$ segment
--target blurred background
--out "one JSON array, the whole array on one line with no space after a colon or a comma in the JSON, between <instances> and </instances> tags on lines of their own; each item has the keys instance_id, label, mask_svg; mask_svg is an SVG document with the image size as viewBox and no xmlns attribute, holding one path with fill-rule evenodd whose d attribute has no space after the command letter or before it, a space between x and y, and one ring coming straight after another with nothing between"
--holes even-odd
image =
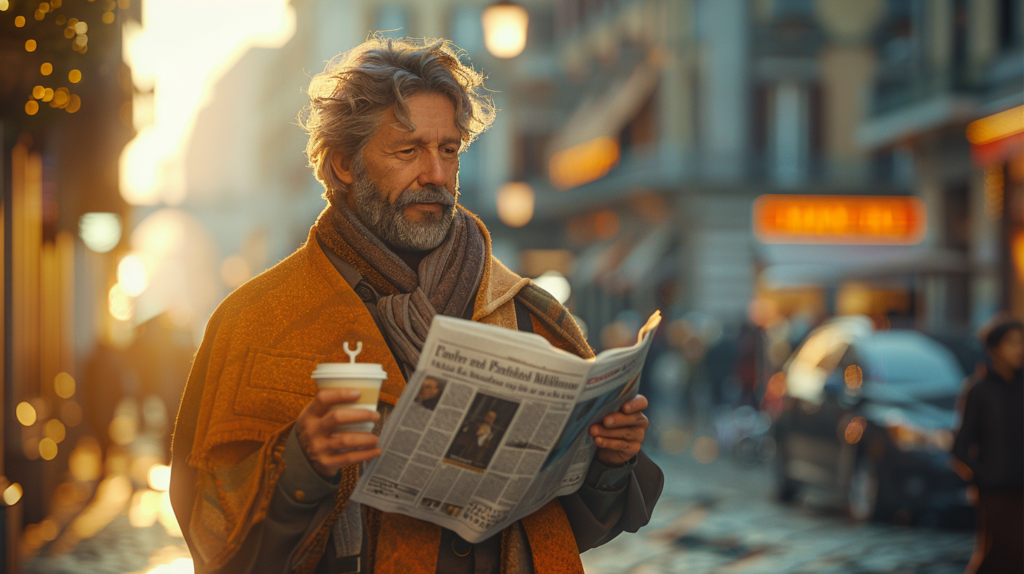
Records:
<instances>
[{"instance_id":1,"label":"blurred background","mask_svg":"<svg viewBox=\"0 0 1024 574\"><path fill-rule=\"evenodd\" d=\"M665 315L642 378L653 426L645 444L667 472L667 487L651 526L584 555L587 572L961 572L972 552L971 490L949 462L958 395L984 358L975 334L996 313L1024 316L1024 0L522 0L507 2L436 0L0 0L0 158L3 262L1 560L9 572L192 572L167 496L170 431L190 364L211 312L229 292L297 249L325 202L304 161L305 135L296 123L311 75L376 29L394 36L449 37L485 75L499 111L497 122L461 159L461 202L488 223L496 256L567 303L597 350L630 344L647 316L657 308Z\"/></svg>"}]
</instances>

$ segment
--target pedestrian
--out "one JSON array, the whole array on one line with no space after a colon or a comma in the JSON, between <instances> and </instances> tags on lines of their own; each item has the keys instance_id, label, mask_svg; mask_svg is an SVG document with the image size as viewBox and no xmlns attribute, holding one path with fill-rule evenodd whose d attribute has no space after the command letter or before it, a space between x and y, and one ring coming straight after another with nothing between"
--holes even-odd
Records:
<instances>
[{"instance_id":1,"label":"pedestrian","mask_svg":"<svg viewBox=\"0 0 1024 574\"><path fill-rule=\"evenodd\" d=\"M482 76L461 61L459 49L445 40L394 40L378 35L331 62L309 85L307 156L328 203L299 250L230 295L211 317L181 400L172 447L171 501L198 573L300 572L475 573L583 572L579 553L646 524L662 489L663 473L640 449L647 426L647 400L640 395L588 430L598 449L583 484L575 494L559 497L491 538L473 545L435 524L349 502L362 463L382 453L377 447L379 431L414 370L433 316L442 314L540 334L556 346L588 359L594 354L567 310L551 296L509 270L492 256L489 232L478 218L457 204L459 153L493 122L495 110L482 85ZM340 389L318 391L310 376L317 362L343 362L342 341L362 341L362 362L382 364L387 374L377 411L330 408L358 400L358 392ZM375 434L337 431L338 424L376 420ZM460 506L447 503L445 512L460 513ZM486 433L477 428L477 440L487 442Z\"/></svg>"},{"instance_id":2,"label":"pedestrian","mask_svg":"<svg viewBox=\"0 0 1024 574\"><path fill-rule=\"evenodd\" d=\"M1003 321L992 328L984 338L988 361L984 377L968 391L961 425L954 444L953 454L970 469L977 489L977 532L976 548L966 572L972 574L1024 572L1024 381L1021 376L1024 363L1024 325L1018 321Z\"/></svg>"}]
</instances>

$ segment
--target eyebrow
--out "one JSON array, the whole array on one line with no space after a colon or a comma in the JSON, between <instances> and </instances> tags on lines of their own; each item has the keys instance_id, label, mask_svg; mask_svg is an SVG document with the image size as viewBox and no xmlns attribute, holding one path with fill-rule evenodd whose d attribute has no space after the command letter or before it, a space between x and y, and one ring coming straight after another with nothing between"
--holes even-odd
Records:
<instances>
[{"instance_id":1,"label":"eyebrow","mask_svg":"<svg viewBox=\"0 0 1024 574\"><path fill-rule=\"evenodd\" d=\"M412 144L420 145L429 143L427 139L420 137L414 137L409 136L400 138L394 142L395 147L399 147ZM456 137L446 137L441 140L440 144L443 145L450 144L457 145L461 143L461 139Z\"/></svg>"}]
</instances>

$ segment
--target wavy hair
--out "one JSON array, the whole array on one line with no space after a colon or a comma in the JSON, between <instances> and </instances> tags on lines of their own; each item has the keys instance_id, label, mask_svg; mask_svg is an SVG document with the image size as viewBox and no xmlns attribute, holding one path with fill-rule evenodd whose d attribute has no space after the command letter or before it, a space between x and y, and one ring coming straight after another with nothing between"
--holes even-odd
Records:
<instances>
[{"instance_id":1,"label":"wavy hair","mask_svg":"<svg viewBox=\"0 0 1024 574\"><path fill-rule=\"evenodd\" d=\"M349 161L358 158L367 142L375 133L388 109L392 109L399 122L411 131L417 129L408 117L407 99L416 94L430 92L446 96L454 106L456 125L461 135L460 153L494 122L496 109L483 84L484 77L459 59L465 53L447 39L385 38L379 31L361 45L332 59L323 71L312 78L308 91L309 104L300 115L299 122L309 137L305 152L316 177L325 187L325 198L332 203L341 199L339 195L347 192L347 186L336 177L331 164L332 154L339 153Z\"/></svg>"}]
</instances>

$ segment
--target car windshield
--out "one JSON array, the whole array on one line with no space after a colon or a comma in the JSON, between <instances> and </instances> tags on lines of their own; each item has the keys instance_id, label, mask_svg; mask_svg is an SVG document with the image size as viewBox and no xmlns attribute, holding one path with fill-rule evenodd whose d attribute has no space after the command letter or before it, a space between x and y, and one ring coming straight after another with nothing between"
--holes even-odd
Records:
<instances>
[{"instance_id":1,"label":"car windshield","mask_svg":"<svg viewBox=\"0 0 1024 574\"><path fill-rule=\"evenodd\" d=\"M891 384L910 394L917 396L934 396L955 395L959 392L964 374L956 359L948 349L925 336L911 331L889 331L876 333L857 342L856 350L871 380Z\"/></svg>"}]
</instances>

